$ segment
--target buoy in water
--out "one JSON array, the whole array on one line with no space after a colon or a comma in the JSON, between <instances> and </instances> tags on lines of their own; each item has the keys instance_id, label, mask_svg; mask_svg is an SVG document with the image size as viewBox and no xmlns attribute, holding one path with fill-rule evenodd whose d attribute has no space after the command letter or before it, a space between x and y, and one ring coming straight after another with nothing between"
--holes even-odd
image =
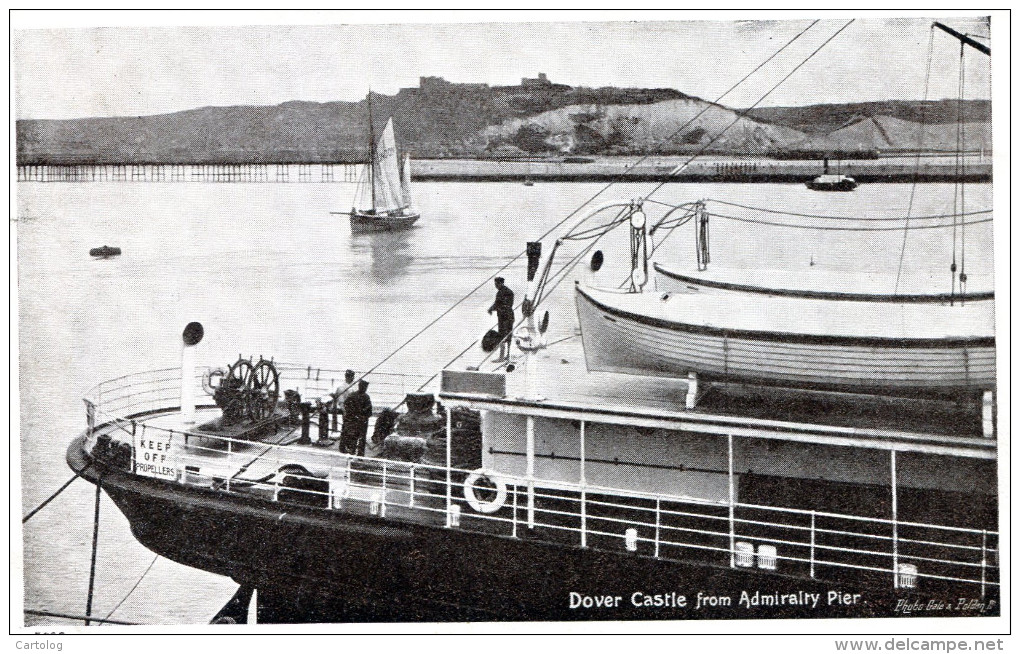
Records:
<instances>
[{"instance_id":1,"label":"buoy in water","mask_svg":"<svg viewBox=\"0 0 1020 654\"><path fill-rule=\"evenodd\" d=\"M121 248L105 245L100 247L90 249L90 256L101 258L105 258L121 255Z\"/></svg>"}]
</instances>

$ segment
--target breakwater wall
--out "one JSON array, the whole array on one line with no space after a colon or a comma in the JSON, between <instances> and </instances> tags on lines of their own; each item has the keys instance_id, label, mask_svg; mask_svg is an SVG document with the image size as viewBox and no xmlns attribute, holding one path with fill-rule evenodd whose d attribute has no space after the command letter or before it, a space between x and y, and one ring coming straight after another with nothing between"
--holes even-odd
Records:
<instances>
[{"instance_id":1,"label":"breakwater wall","mask_svg":"<svg viewBox=\"0 0 1020 654\"><path fill-rule=\"evenodd\" d=\"M704 158L688 163L684 157L614 158L596 158L509 160L438 159L412 161L412 178L417 181L460 181L477 182L508 181L663 181L686 182L805 182L822 173L821 161L775 160L759 158ZM17 167L17 182L169 182L256 183L356 183L364 172L364 164L133 164L23 165ZM851 176L860 182L956 181L987 182L992 178L991 157L976 153L966 156L966 165L961 167L953 156L905 156L852 161L832 165L830 170Z\"/></svg>"},{"instance_id":2,"label":"breakwater wall","mask_svg":"<svg viewBox=\"0 0 1020 654\"><path fill-rule=\"evenodd\" d=\"M683 157L669 158L661 157L644 160L604 158L587 161L500 161L478 160L425 160L416 162L412 172L416 179L438 181L611 181L623 179L635 181L716 182L807 182L824 172L822 162L812 161L751 158L700 159L689 163ZM860 182L956 181L986 182L992 179L991 157L976 154L966 156L966 165L961 167L952 156L900 157L853 161L830 165L830 172L852 176Z\"/></svg>"}]
</instances>

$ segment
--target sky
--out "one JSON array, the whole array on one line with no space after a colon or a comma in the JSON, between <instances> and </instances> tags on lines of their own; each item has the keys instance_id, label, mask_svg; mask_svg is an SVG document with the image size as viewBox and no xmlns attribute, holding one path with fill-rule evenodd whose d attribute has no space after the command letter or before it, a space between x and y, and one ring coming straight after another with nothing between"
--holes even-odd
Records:
<instances>
[{"instance_id":1,"label":"sky","mask_svg":"<svg viewBox=\"0 0 1020 654\"><path fill-rule=\"evenodd\" d=\"M417 87L419 76L441 76L451 81L513 84L544 71L552 81L576 86L667 87L713 101L815 20L813 15L782 15L782 20L737 20L745 14L726 13L723 21L706 12L558 12L390 12L359 13L173 12L13 12L12 57L15 117L36 119L160 114L211 105L274 104L296 100L320 102L363 99L368 89L393 95L402 87ZM932 18L922 16L862 15L827 15L768 65L720 102L734 108L924 98ZM957 98L960 45L954 38L935 30L928 98ZM965 53L966 98L989 98L989 58L968 48ZM1001 23L988 24L978 16L958 15L939 19L962 32L988 37ZM766 93L852 18L856 19L770 94Z\"/></svg>"}]
</instances>

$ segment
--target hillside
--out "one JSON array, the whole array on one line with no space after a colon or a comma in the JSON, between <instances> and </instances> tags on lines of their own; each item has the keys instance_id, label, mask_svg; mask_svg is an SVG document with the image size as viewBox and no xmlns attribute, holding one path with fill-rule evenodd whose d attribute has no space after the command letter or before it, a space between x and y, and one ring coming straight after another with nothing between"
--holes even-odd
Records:
<instances>
[{"instance_id":1,"label":"hillside","mask_svg":"<svg viewBox=\"0 0 1020 654\"><path fill-rule=\"evenodd\" d=\"M906 150L953 151L957 150L957 123L924 124L902 120L888 115L862 119L825 135L812 137L793 146L797 149L828 151ZM991 124L987 122L965 123L962 135L964 150L991 149Z\"/></svg>"},{"instance_id":2,"label":"hillside","mask_svg":"<svg viewBox=\"0 0 1020 654\"><path fill-rule=\"evenodd\" d=\"M67 120L19 120L16 126L18 164L61 163L211 162L228 163L359 161L368 157L368 105L364 102L290 102L275 106L208 107L165 115ZM688 97L678 91L667 89L576 88L549 82L542 76L535 80L522 80L522 85L493 87L483 84L454 84L439 78L422 77L420 87L403 89L394 96L371 94L375 127L378 132L392 115L399 144L415 157L471 156L481 153L486 144L479 134L490 125L578 103L641 104Z\"/></svg>"},{"instance_id":3,"label":"hillside","mask_svg":"<svg viewBox=\"0 0 1020 654\"><path fill-rule=\"evenodd\" d=\"M747 115L758 120L784 126L810 134L827 134L864 118L887 116L906 121L933 124L956 123L958 104L956 100L918 101L890 100L877 102L813 105L794 107L765 107L748 110ZM991 102L986 100L966 100L958 105L965 122L991 122Z\"/></svg>"},{"instance_id":4,"label":"hillside","mask_svg":"<svg viewBox=\"0 0 1020 654\"><path fill-rule=\"evenodd\" d=\"M513 87L452 83L437 77L421 77L419 87L401 89L395 96L372 94L372 109L377 133L392 115L400 147L416 158L540 156L562 154L669 154L694 152L703 148L721 154L783 154L912 149L917 141L917 118L926 120L924 148L943 150L955 148L956 102L888 102L756 109L741 118L736 111L671 89L585 88L552 83L542 74ZM17 164L136 163L304 163L364 161L368 155L368 105L362 102L289 102L274 106L207 107L163 115L62 120L18 120L16 126ZM968 122L967 147L990 149L990 103L974 101L962 105Z\"/></svg>"},{"instance_id":5,"label":"hillside","mask_svg":"<svg viewBox=\"0 0 1020 654\"><path fill-rule=\"evenodd\" d=\"M523 119L513 119L485 130L489 151L507 151L507 146L533 153L628 154L666 154L704 150L716 152L759 154L805 139L804 133L780 126L772 125L737 116L733 110L694 98L659 102L648 105L570 106Z\"/></svg>"}]
</instances>

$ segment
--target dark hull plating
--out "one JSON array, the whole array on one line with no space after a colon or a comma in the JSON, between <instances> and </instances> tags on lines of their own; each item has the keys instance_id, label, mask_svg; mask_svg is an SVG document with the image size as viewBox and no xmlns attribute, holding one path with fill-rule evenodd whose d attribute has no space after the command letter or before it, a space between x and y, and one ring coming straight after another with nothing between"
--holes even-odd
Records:
<instances>
[{"instance_id":1,"label":"dark hull plating","mask_svg":"<svg viewBox=\"0 0 1020 654\"><path fill-rule=\"evenodd\" d=\"M427 526L245 498L135 476L89 464L77 438L68 450L68 463L91 483L99 483L128 519L134 536L148 549L179 563L232 578L240 584L258 589L260 622L289 622L726 619L868 617L901 615L896 606L900 600L926 603L933 597L945 598L946 588L915 593L865 586L857 574L823 580L696 563L678 563L624 551L610 552ZM945 615L998 615L998 602L985 601L984 608ZM784 593L808 599L807 605L778 602ZM699 595L730 600L698 606ZM777 599L774 605L752 603L765 597ZM818 594L817 607L810 600L811 594ZM981 597L976 588L967 597ZM652 606L642 606L649 595Z\"/></svg>"}]
</instances>

